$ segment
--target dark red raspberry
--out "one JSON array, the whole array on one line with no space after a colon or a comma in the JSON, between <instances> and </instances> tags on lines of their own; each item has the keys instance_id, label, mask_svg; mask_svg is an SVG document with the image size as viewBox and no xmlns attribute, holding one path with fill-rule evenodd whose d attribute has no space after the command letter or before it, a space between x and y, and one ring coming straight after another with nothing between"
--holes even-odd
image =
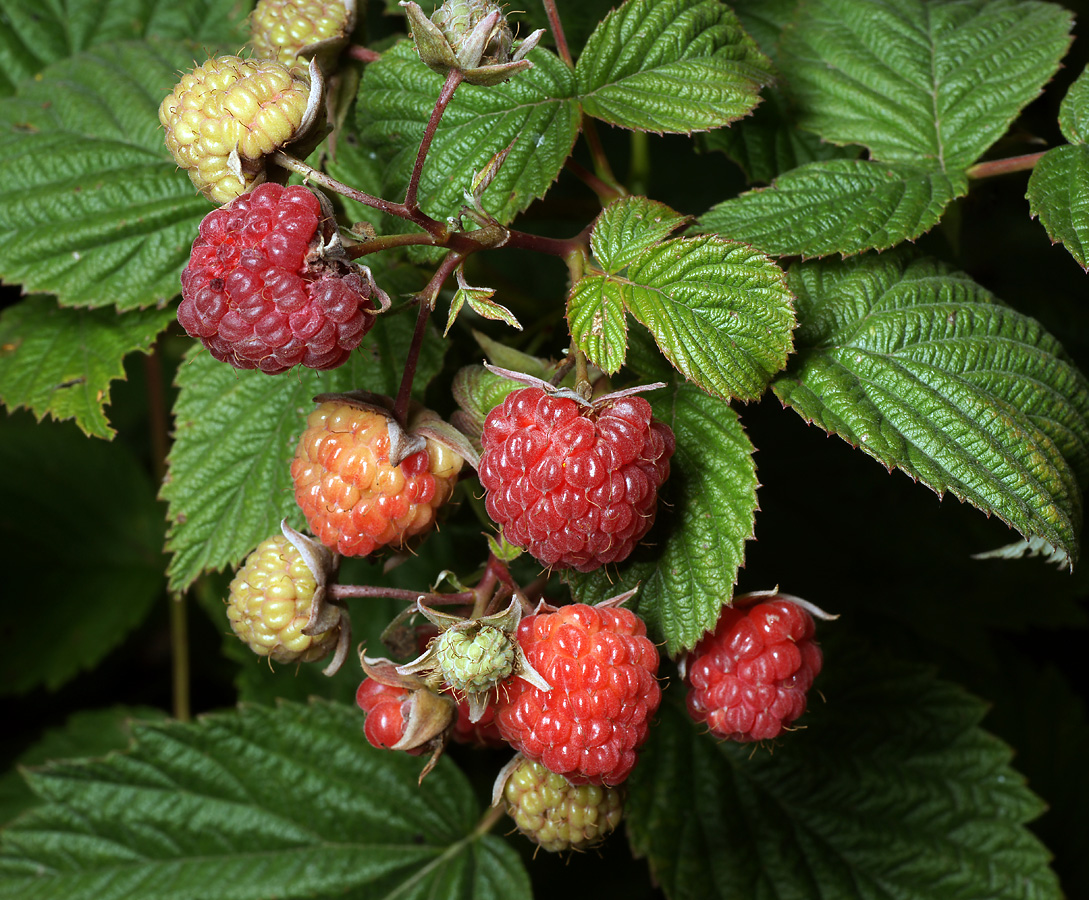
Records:
<instances>
[{"instance_id":1,"label":"dark red raspberry","mask_svg":"<svg viewBox=\"0 0 1089 900\"><path fill-rule=\"evenodd\" d=\"M724 608L715 631L703 639L688 656L686 682L690 688L687 700L688 710L696 722L706 722L714 735L731 740L746 742L774 739L806 710L806 695L822 665L822 652L813 640L815 625L809 611L785 597L775 597L747 608Z\"/></svg>"},{"instance_id":2,"label":"dark red raspberry","mask_svg":"<svg viewBox=\"0 0 1089 900\"><path fill-rule=\"evenodd\" d=\"M181 281L183 298L178 310L178 320L191 336L200 339L214 358L243 369L258 369L274 375L300 364L313 369L332 369L344 363L373 324L375 307L370 297L372 281L342 264L326 263L315 250L322 240L318 233L323 214L318 198L304 187L265 183L204 217Z\"/></svg>"},{"instance_id":3,"label":"dark red raspberry","mask_svg":"<svg viewBox=\"0 0 1089 900\"><path fill-rule=\"evenodd\" d=\"M637 759L637 751L647 737L649 721L658 708L661 694L656 677L660 658L654 645L646 636L645 623L629 610L573 604L550 613L539 613L523 619L516 634L529 663L553 686L546 692L515 677L497 692L496 719L501 735L518 750L574 784L619 784L626 779Z\"/></svg>"},{"instance_id":4,"label":"dark red raspberry","mask_svg":"<svg viewBox=\"0 0 1089 900\"><path fill-rule=\"evenodd\" d=\"M552 395L537 387L528 387L513 392L487 415L484 427L479 475L486 492L487 513L502 526L506 541L526 549L545 566L569 567L584 572L625 559L652 526L657 510L657 490L669 475L669 461L675 447L674 435L667 425L652 419L650 403L638 396L621 396L590 408L569 398Z\"/></svg>"},{"instance_id":5,"label":"dark red raspberry","mask_svg":"<svg viewBox=\"0 0 1089 900\"><path fill-rule=\"evenodd\" d=\"M457 716L451 732L451 739L458 743L470 745L481 748L494 748L505 746L505 742L500 733L495 720L495 705L489 705L485 710L481 719L475 723L471 722L468 704L467 700L461 700L458 704Z\"/></svg>"},{"instance_id":6,"label":"dark red raspberry","mask_svg":"<svg viewBox=\"0 0 1089 900\"><path fill-rule=\"evenodd\" d=\"M404 736L407 712L406 705L411 695L405 688L383 684L371 678L365 678L356 691L356 703L366 714L364 732L367 739L375 748L392 749ZM408 751L414 755L421 754L425 748L421 747Z\"/></svg>"}]
</instances>

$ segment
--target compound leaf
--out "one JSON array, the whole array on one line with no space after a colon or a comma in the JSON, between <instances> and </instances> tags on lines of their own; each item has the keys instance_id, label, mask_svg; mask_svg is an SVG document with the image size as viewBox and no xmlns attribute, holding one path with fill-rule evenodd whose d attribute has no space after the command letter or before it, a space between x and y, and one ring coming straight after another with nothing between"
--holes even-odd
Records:
<instances>
[{"instance_id":1,"label":"compound leaf","mask_svg":"<svg viewBox=\"0 0 1089 900\"><path fill-rule=\"evenodd\" d=\"M199 196L166 150L157 116L158 105L174 86L177 70L191 66L194 50L188 43L105 43L47 68L38 77L21 84L17 95L0 101L0 219L0 278L21 283L28 292L52 292L64 306L134 308L159 304L179 293L178 276L187 261L200 220L212 207Z\"/></svg>"},{"instance_id":2,"label":"compound leaf","mask_svg":"<svg viewBox=\"0 0 1089 900\"><path fill-rule=\"evenodd\" d=\"M609 14L592 34L578 60L575 71L581 105L588 114L617 126L645 131L687 133L720 127L749 114L759 101L759 89L773 80L771 63L741 27L734 13L716 0L629 0Z\"/></svg>"},{"instance_id":3,"label":"compound leaf","mask_svg":"<svg viewBox=\"0 0 1089 900\"><path fill-rule=\"evenodd\" d=\"M986 708L982 702L920 668L860 650L858 642L823 640L827 663L797 730L783 736L772 753L699 733L678 702L666 703L629 781L628 829L635 852L646 855L655 877L671 900L731 900L742 897L803 897L815 900L866 900L890 896L905 900L1059 900L1061 893L1045 847L1023 826L1045 809L1010 765L1011 749L978 727Z\"/></svg>"},{"instance_id":4,"label":"compound leaf","mask_svg":"<svg viewBox=\"0 0 1089 900\"><path fill-rule=\"evenodd\" d=\"M622 286L624 300L630 313L650 331L662 352L683 375L709 392L725 398L753 399L761 393L773 374L782 368L790 351L794 318L791 294L777 265L750 246L714 236L675 238L647 248L628 266L626 277L613 276Z\"/></svg>"},{"instance_id":5,"label":"compound leaf","mask_svg":"<svg viewBox=\"0 0 1089 900\"><path fill-rule=\"evenodd\" d=\"M0 418L0 537L8 567L4 589L7 649L0 660L0 693L20 693L41 685L53 691L86 669L94 667L146 617L155 601L163 595L162 512L155 500L153 487L140 462L122 442L107 443L81 436L70 423L33 422L21 414Z\"/></svg>"},{"instance_id":6,"label":"compound leaf","mask_svg":"<svg viewBox=\"0 0 1089 900\"><path fill-rule=\"evenodd\" d=\"M898 467L942 495L946 491L1009 524L1027 538L1038 537L1076 558L1081 496L1074 472L1084 479L1089 472L1089 381L1074 367L1058 342L1034 320L1009 308L965 276L927 259L914 262L888 256L796 266L789 275L799 303L798 353L789 369L772 383L776 395L806 419L856 445L888 467Z\"/></svg>"},{"instance_id":7,"label":"compound leaf","mask_svg":"<svg viewBox=\"0 0 1089 900\"><path fill-rule=\"evenodd\" d=\"M717 621L723 604L731 599L746 541L753 537L757 482L752 447L735 412L726 402L710 396L691 384L675 383L666 390L647 393L656 417L674 429L677 445L669 478L660 492L657 520L644 542L618 572L601 570L587 575L569 575L576 597L590 604L638 586L633 604L656 638L664 640L670 656L691 648Z\"/></svg>"},{"instance_id":8,"label":"compound leaf","mask_svg":"<svg viewBox=\"0 0 1089 900\"><path fill-rule=\"evenodd\" d=\"M1089 145L1079 143L1054 148L1046 152L1036 163L1028 181L1027 192L1031 214L1039 218L1052 242L1061 242L1081 267L1089 271Z\"/></svg>"},{"instance_id":9,"label":"compound leaf","mask_svg":"<svg viewBox=\"0 0 1089 900\"><path fill-rule=\"evenodd\" d=\"M876 4L869 0L815 0L800 5L793 23L783 30L780 61L784 80L800 110L799 122L833 143L866 145L875 160L902 162L942 172L961 172L977 160L1008 128L1023 107L1036 98L1057 69L1070 44L1071 14L1057 5L1029 0L917 0Z\"/></svg>"},{"instance_id":10,"label":"compound leaf","mask_svg":"<svg viewBox=\"0 0 1089 900\"><path fill-rule=\"evenodd\" d=\"M639 196L626 196L610 203L595 220L590 241L594 256L606 274L616 274L632 262L642 251L663 240L687 221L686 217L662 203Z\"/></svg>"},{"instance_id":11,"label":"compound leaf","mask_svg":"<svg viewBox=\"0 0 1089 900\"><path fill-rule=\"evenodd\" d=\"M27 774L31 787L46 802L4 831L0 856L0 898L88 900L180 900L197 897L237 900L402 897L414 900L437 896L468 900L529 899L529 880L516 852L499 837L474 832L482 812L469 784L452 763L443 759L420 787L421 760L372 748L363 736L359 711L346 705L315 701L309 705L250 706L205 717L196 723L135 724L133 749L103 759L54 764Z\"/></svg>"},{"instance_id":12,"label":"compound leaf","mask_svg":"<svg viewBox=\"0 0 1089 900\"><path fill-rule=\"evenodd\" d=\"M571 70L547 49L537 47L528 56L535 66L503 84L485 88L462 83L445 111L423 169L418 195L421 208L439 220L455 214L466 204L464 195L476 174L509 145L511 151L483 196L483 208L502 222L507 222L546 192L560 172L578 134L579 112ZM394 197L406 189L423 133L444 80L422 64L411 42L404 41L382 54L382 58L368 66L359 90L357 116L361 139L388 163L384 196Z\"/></svg>"},{"instance_id":13,"label":"compound leaf","mask_svg":"<svg viewBox=\"0 0 1089 900\"><path fill-rule=\"evenodd\" d=\"M196 348L181 366L177 380L180 391L175 408L175 439L169 458L169 475L161 494L169 503L170 528L167 549L174 553L168 571L172 590L182 590L203 572L236 563L262 540L278 532L281 518L288 517L297 528L305 526L294 498L289 466L317 393L357 390L361 384L373 392L392 396L396 393L414 324L409 315L382 315L348 364L330 372L295 370L272 377L256 371L239 371ZM441 368L442 346L433 330L428 333L413 389L422 393L429 379Z\"/></svg>"},{"instance_id":14,"label":"compound leaf","mask_svg":"<svg viewBox=\"0 0 1089 900\"><path fill-rule=\"evenodd\" d=\"M0 401L10 409L26 407L39 419L47 415L59 420L72 418L87 435L109 439L115 434L103 410L109 403L111 381L124 377L123 358L132 351L149 352L158 334L174 320L174 309L153 309L119 314L113 310L78 310L59 308L51 298L30 297L0 314Z\"/></svg>"},{"instance_id":15,"label":"compound leaf","mask_svg":"<svg viewBox=\"0 0 1089 900\"><path fill-rule=\"evenodd\" d=\"M850 255L870 249L885 249L920 236L935 225L950 202L968 191L968 180L961 172L949 175L908 165L841 159L809 163L778 176L770 187L751 191L718 204L700 219L701 227L747 243L774 255L824 256L835 253Z\"/></svg>"},{"instance_id":16,"label":"compound leaf","mask_svg":"<svg viewBox=\"0 0 1089 900\"><path fill-rule=\"evenodd\" d=\"M29 5L21 0L0 0L0 96L11 95L19 82L36 74L48 65L101 43L152 38L190 40L201 46L220 44L239 46L248 39L248 32L241 26L244 11L236 5L214 0L188 0L178 3L148 3L143 0L45 0Z\"/></svg>"}]
</instances>

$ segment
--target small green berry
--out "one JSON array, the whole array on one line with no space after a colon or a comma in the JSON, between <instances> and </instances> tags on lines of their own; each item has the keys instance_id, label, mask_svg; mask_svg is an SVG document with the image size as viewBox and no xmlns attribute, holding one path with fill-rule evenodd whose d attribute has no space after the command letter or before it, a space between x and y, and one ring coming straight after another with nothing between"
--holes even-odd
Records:
<instances>
[{"instance_id":1,"label":"small green berry","mask_svg":"<svg viewBox=\"0 0 1089 900\"><path fill-rule=\"evenodd\" d=\"M454 690L472 692L486 691L512 674L515 661L515 648L510 638L500 629L490 626L482 626L474 633L456 628L445 630L438 638L437 660L446 683Z\"/></svg>"}]
</instances>

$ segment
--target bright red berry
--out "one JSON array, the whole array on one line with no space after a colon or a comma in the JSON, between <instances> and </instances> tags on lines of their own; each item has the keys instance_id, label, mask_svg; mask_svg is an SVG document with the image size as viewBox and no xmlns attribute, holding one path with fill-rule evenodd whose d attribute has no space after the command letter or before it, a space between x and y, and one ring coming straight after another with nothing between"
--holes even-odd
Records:
<instances>
[{"instance_id":1,"label":"bright red berry","mask_svg":"<svg viewBox=\"0 0 1089 900\"><path fill-rule=\"evenodd\" d=\"M360 408L346 401L333 400L321 403L310 415L291 466L297 501L314 535L326 546L346 556L364 556L384 546L402 547L407 540L433 527L437 509L450 498L464 460L445 446L428 439L425 448L408 456L396 466L390 464L389 418L368 408Z\"/></svg>"},{"instance_id":2,"label":"bright red berry","mask_svg":"<svg viewBox=\"0 0 1089 900\"><path fill-rule=\"evenodd\" d=\"M391 749L403 738L407 717L407 705L411 695L405 688L383 684L371 678L365 678L356 691L356 703L366 714L364 733L369 743L376 748ZM416 755L423 752L423 747L408 751Z\"/></svg>"},{"instance_id":3,"label":"bright red berry","mask_svg":"<svg viewBox=\"0 0 1089 900\"><path fill-rule=\"evenodd\" d=\"M668 476L675 440L669 427L652 418L650 404L641 397L624 396L590 407L532 386L513 392L489 413L484 424L479 477L487 492L486 507L491 518L502 526L506 541L526 549L544 565L573 568L585 572L626 558L650 528L656 515L658 489Z\"/></svg>"},{"instance_id":4,"label":"bright red berry","mask_svg":"<svg viewBox=\"0 0 1089 900\"><path fill-rule=\"evenodd\" d=\"M797 603L779 596L746 608L724 608L715 631L703 639L688 656L686 681L690 689L686 702L694 721L707 723L712 733L725 739L746 742L774 739L806 710L806 695L822 665L822 653L813 639L815 627L811 614Z\"/></svg>"},{"instance_id":5,"label":"bright red berry","mask_svg":"<svg viewBox=\"0 0 1089 900\"><path fill-rule=\"evenodd\" d=\"M637 760L637 751L647 737L649 721L658 708L661 694L656 677L660 655L646 635L645 623L629 610L573 604L550 613L539 613L521 620L517 634L526 658L552 687L547 692L515 677L499 690L496 719L501 735L518 750L574 784L619 784L625 780Z\"/></svg>"},{"instance_id":6,"label":"bright red berry","mask_svg":"<svg viewBox=\"0 0 1089 900\"><path fill-rule=\"evenodd\" d=\"M183 298L178 310L178 320L190 335L201 340L213 357L241 369L259 369L272 375L299 365L326 370L343 364L375 321L369 272L326 261L320 255L322 209L316 196L304 187L265 183L204 217L181 281Z\"/></svg>"}]
</instances>

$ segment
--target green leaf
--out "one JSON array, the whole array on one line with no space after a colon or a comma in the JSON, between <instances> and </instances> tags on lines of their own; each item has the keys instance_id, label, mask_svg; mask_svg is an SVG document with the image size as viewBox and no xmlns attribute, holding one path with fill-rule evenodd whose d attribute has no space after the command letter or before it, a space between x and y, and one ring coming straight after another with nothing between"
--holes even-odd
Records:
<instances>
[{"instance_id":1,"label":"green leaf","mask_svg":"<svg viewBox=\"0 0 1089 900\"><path fill-rule=\"evenodd\" d=\"M759 396L773 374L782 368L790 351L794 318L792 298L781 271L773 262L749 246L715 236L671 239L645 250L629 266L625 280L612 275L621 286L627 308L637 320L650 330L663 354L685 376L709 392L727 398L752 399Z\"/></svg>"},{"instance_id":2,"label":"green leaf","mask_svg":"<svg viewBox=\"0 0 1089 900\"><path fill-rule=\"evenodd\" d=\"M10 409L24 407L32 411L39 420L47 414L58 420L73 418L84 434L109 439L115 434L103 409L110 403L110 382L124 377L123 358L132 351L149 352L158 334L174 320L174 309L156 309L120 314L113 310L72 310L59 308L52 298L30 297L0 314L0 400Z\"/></svg>"},{"instance_id":3,"label":"green leaf","mask_svg":"<svg viewBox=\"0 0 1089 900\"><path fill-rule=\"evenodd\" d=\"M0 539L5 551L6 650L0 658L0 693L20 693L41 685L54 690L85 669L95 666L145 618L155 601L162 597L164 561L161 552L163 521L149 477L124 444L98 441L81 436L72 425L44 422L34 425L23 415L0 418Z\"/></svg>"},{"instance_id":4,"label":"green leaf","mask_svg":"<svg viewBox=\"0 0 1089 900\"><path fill-rule=\"evenodd\" d=\"M1007 307L967 277L926 259L908 264L901 258L885 256L793 267L789 277L799 303L798 353L789 370L772 383L776 395L806 419L858 446L887 467L896 466L941 494L948 492L1001 519L1027 538L1040 537L1076 558L1081 495L1070 466L1084 478L1089 471L1089 383L1070 362L1059 343L1034 320Z\"/></svg>"},{"instance_id":5,"label":"green leaf","mask_svg":"<svg viewBox=\"0 0 1089 900\"><path fill-rule=\"evenodd\" d=\"M63 727L50 729L34 744L18 758L17 765L21 767L38 766L52 760L81 758L106 755L109 751L126 749L131 739L132 719L152 720L165 718L165 713L153 707L118 707L105 709L80 711L70 716ZM37 805L38 801L18 770L12 769L0 776L0 826L7 826L19 814Z\"/></svg>"},{"instance_id":6,"label":"green leaf","mask_svg":"<svg viewBox=\"0 0 1089 900\"><path fill-rule=\"evenodd\" d=\"M935 225L950 202L968 192L968 178L959 173L949 175L901 164L841 159L810 163L779 176L769 188L753 190L712 207L700 220L701 227L753 245L769 253L780 255L824 256L835 253L854 254L869 249L885 249L920 236Z\"/></svg>"},{"instance_id":7,"label":"green leaf","mask_svg":"<svg viewBox=\"0 0 1089 900\"><path fill-rule=\"evenodd\" d=\"M190 40L201 46L216 44L239 46L249 38L244 24L244 10L237 4L224 3L219 0L186 0L178 3L150 4L141 0L42 0L33 4L18 0L0 0L0 91L0 96L11 94L19 82L36 74L48 65L101 43L148 38Z\"/></svg>"},{"instance_id":8,"label":"green leaf","mask_svg":"<svg viewBox=\"0 0 1089 900\"><path fill-rule=\"evenodd\" d=\"M240 371L215 360L198 348L180 368L177 381L180 391L175 408L175 441L169 457L169 475L161 494L169 503L170 528L167 547L173 554L168 573L172 590L182 590L203 572L237 563L264 538L278 532L281 519L287 516L297 528L304 524L295 501L289 467L316 394L363 389L389 396L396 394L414 326L411 315L389 313L380 317L360 348L346 365L330 372L299 370L272 377L253 370ZM413 387L420 399L427 383L441 368L443 347L432 328L428 331Z\"/></svg>"},{"instance_id":9,"label":"green leaf","mask_svg":"<svg viewBox=\"0 0 1089 900\"><path fill-rule=\"evenodd\" d=\"M966 169L1006 132L1023 107L1036 98L1057 69L1070 43L1071 14L1057 5L1029 0L906 0L893 4L876 4L869 0L815 0L799 5L797 16L782 35L781 56L783 79L800 110L799 123L837 144L857 143L870 148L872 158L952 173Z\"/></svg>"},{"instance_id":10,"label":"green leaf","mask_svg":"<svg viewBox=\"0 0 1089 900\"><path fill-rule=\"evenodd\" d=\"M656 639L664 640L670 656L691 648L716 624L723 604L731 600L746 541L752 538L757 484L752 445L741 426L735 411L727 403L709 396L691 384L674 384L666 391L647 393L657 417L672 428L677 441L670 476L660 493L657 520L641 548L616 572L602 569L587 575L568 574L577 598L593 603L640 585L633 603Z\"/></svg>"},{"instance_id":11,"label":"green leaf","mask_svg":"<svg viewBox=\"0 0 1089 900\"><path fill-rule=\"evenodd\" d=\"M716 0L628 0L605 18L589 39L575 66L580 100L586 113L611 124L642 131L687 133L721 127L750 113L759 101L759 89L773 79L771 63L741 27L734 13Z\"/></svg>"},{"instance_id":12,"label":"green leaf","mask_svg":"<svg viewBox=\"0 0 1089 900\"><path fill-rule=\"evenodd\" d=\"M315 702L311 705L254 706L206 717L194 724L136 725L134 749L101 761L57 764L30 774L30 784L48 803L3 832L0 860L0 898L87 900L214 898L218 900L413 898L439 897L490 900L531 897L528 877L516 853L499 837L474 832L482 812L467 780L444 759L419 787L420 759L372 748L362 735L362 715L353 707Z\"/></svg>"},{"instance_id":13,"label":"green leaf","mask_svg":"<svg viewBox=\"0 0 1089 900\"><path fill-rule=\"evenodd\" d=\"M1037 162L1029 178L1026 194L1032 216L1038 216L1052 242L1061 242L1083 269L1089 270L1089 145L1080 143L1053 148L1046 152Z\"/></svg>"},{"instance_id":14,"label":"green leaf","mask_svg":"<svg viewBox=\"0 0 1089 900\"><path fill-rule=\"evenodd\" d=\"M567 315L569 331L573 340L586 355L589 362L609 374L615 374L624 363L627 350L627 328L623 285L612 279L598 274L581 279L573 285L567 299Z\"/></svg>"},{"instance_id":15,"label":"green leaf","mask_svg":"<svg viewBox=\"0 0 1089 900\"><path fill-rule=\"evenodd\" d=\"M418 195L421 208L439 220L455 214L465 205L464 193L493 156L512 144L509 156L483 196L483 207L504 224L544 194L559 174L577 136L579 127L579 108L574 99L574 75L554 54L540 47L529 54L534 67L501 85L486 88L463 84L457 90L439 125L424 167ZM405 191L421 139L444 80L422 64L411 43L405 40L383 54L380 60L368 65L358 94L357 117L361 140L388 162L383 196L394 196Z\"/></svg>"},{"instance_id":16,"label":"green leaf","mask_svg":"<svg viewBox=\"0 0 1089 900\"><path fill-rule=\"evenodd\" d=\"M1063 135L1073 144L1086 143L1089 138L1089 66L1081 73L1068 90L1060 107L1059 124Z\"/></svg>"},{"instance_id":17,"label":"green leaf","mask_svg":"<svg viewBox=\"0 0 1089 900\"><path fill-rule=\"evenodd\" d=\"M193 46L181 43L104 45L45 69L40 76L21 85L18 95L0 102L0 214L0 277L23 284L26 291L55 293L61 305L128 309L162 303L179 293L179 275L186 262L201 219L211 208L177 167L164 145L156 108L175 83L177 70L192 67Z\"/></svg>"},{"instance_id":18,"label":"green leaf","mask_svg":"<svg viewBox=\"0 0 1089 900\"><path fill-rule=\"evenodd\" d=\"M639 196L627 196L611 202L595 220L590 240L592 253L606 274L616 274L631 263L642 251L663 240L687 221L686 217L662 203Z\"/></svg>"},{"instance_id":19,"label":"green leaf","mask_svg":"<svg viewBox=\"0 0 1089 900\"><path fill-rule=\"evenodd\" d=\"M665 704L629 781L628 830L635 853L646 854L655 878L671 900L794 897L810 900L1059 900L1061 894L1046 850L1024 826L1044 809L1010 765L1011 749L978 727L985 704L919 668L902 665L843 640L825 642L826 672L819 677L801 728L784 736L771 751L722 741L698 730L676 702Z\"/></svg>"}]
</instances>

